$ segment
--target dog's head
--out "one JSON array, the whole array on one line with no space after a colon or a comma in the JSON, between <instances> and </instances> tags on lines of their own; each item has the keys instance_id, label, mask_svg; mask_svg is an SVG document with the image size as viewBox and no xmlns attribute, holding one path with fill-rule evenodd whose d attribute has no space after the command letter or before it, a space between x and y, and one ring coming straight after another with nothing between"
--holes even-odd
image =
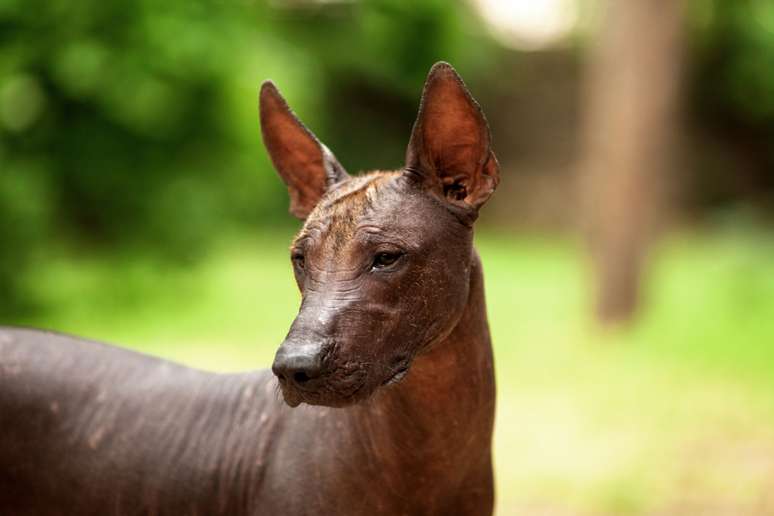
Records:
<instances>
[{"instance_id":1,"label":"dog's head","mask_svg":"<svg viewBox=\"0 0 774 516\"><path fill-rule=\"evenodd\" d=\"M277 354L272 369L278 378L286 402L294 407L302 402L340 407L366 398L379 387L398 382L409 370L413 357L450 334L467 303L472 252L472 226L481 208L498 184L498 163L490 147L490 133L483 113L454 69L444 62L432 67L427 79L402 170L349 176L330 151L297 119L272 83L266 82L261 89L260 110L264 142L274 164L290 193L292 214L305 221L291 248L291 261L302 299L300 310Z\"/></svg>"}]
</instances>

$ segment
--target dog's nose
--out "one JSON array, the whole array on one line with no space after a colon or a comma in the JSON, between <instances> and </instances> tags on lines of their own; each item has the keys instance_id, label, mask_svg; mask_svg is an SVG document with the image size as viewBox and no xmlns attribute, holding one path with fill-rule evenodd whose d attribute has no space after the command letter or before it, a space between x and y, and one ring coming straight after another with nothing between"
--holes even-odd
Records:
<instances>
[{"instance_id":1,"label":"dog's nose","mask_svg":"<svg viewBox=\"0 0 774 516\"><path fill-rule=\"evenodd\" d=\"M277 376L280 381L294 384L300 388L312 388L322 373L322 359L321 346L314 344L293 344L285 342L277 351L272 368L273 373Z\"/></svg>"}]
</instances>

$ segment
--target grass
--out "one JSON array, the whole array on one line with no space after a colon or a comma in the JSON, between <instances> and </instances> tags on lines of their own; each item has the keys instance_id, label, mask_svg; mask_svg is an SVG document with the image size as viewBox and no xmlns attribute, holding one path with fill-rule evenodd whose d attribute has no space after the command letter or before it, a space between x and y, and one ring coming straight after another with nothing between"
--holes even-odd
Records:
<instances>
[{"instance_id":1,"label":"grass","mask_svg":"<svg viewBox=\"0 0 774 516\"><path fill-rule=\"evenodd\" d=\"M495 450L498 490L498 515L774 515L774 239L758 233L718 233L673 236L654 251L639 322L630 329L602 332L589 321L590 283L580 246L568 239L489 234L477 238L486 273L488 305L497 361L498 407ZM34 286L50 310L35 318L10 322L51 328L113 342L208 369L233 370L267 366L293 318L299 301L287 260L288 235L267 235L250 241L234 240L217 247L205 262L192 268L163 268L133 256L102 261L88 257L52 257Z\"/></svg>"}]
</instances>

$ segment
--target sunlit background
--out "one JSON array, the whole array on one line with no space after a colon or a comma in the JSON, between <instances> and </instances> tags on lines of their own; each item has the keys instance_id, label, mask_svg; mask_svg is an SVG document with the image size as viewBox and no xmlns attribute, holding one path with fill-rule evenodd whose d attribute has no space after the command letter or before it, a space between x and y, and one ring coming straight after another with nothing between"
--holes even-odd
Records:
<instances>
[{"instance_id":1,"label":"sunlit background","mask_svg":"<svg viewBox=\"0 0 774 516\"><path fill-rule=\"evenodd\" d=\"M263 79L273 78L300 116L351 170L400 167L426 71L441 58L455 64L488 115L503 181L479 222L477 241L483 260L499 382L495 456L499 515L774 515L774 3L769 0L414 0L64 1L4 0L0 2L0 323L49 328L116 343L214 371L267 367L298 306L286 249L298 224L287 213L288 198L262 147L257 116L257 90Z\"/></svg>"}]
</instances>

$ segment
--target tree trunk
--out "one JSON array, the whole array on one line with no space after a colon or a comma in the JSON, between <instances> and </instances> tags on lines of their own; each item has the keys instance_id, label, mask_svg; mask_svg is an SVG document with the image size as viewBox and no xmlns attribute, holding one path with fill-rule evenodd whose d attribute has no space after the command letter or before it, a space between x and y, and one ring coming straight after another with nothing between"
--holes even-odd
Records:
<instances>
[{"instance_id":1,"label":"tree trunk","mask_svg":"<svg viewBox=\"0 0 774 516\"><path fill-rule=\"evenodd\" d=\"M598 36L589 56L584 104L580 164L581 219L591 250L595 287L597 317L604 324L626 322L632 318L638 305L640 279L648 245L665 205L665 183L669 180L670 148L675 133L682 44L683 1L679 0L603 0L604 15Z\"/></svg>"}]
</instances>

